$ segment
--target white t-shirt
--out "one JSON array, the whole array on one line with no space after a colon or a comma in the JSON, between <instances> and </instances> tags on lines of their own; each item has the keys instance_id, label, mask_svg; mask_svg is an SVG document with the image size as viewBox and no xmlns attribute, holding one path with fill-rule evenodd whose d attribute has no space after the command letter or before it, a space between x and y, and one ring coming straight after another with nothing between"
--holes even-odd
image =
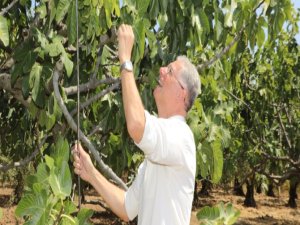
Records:
<instances>
[{"instance_id":1,"label":"white t-shirt","mask_svg":"<svg viewBox=\"0 0 300 225\"><path fill-rule=\"evenodd\" d=\"M138 215L138 225L188 225L190 221L191 212L194 188L196 165L196 157L195 144L193 135L183 116L176 116L166 119L158 118L145 111L146 122L143 136L141 141L137 146L145 153L145 159L139 168L137 176L133 183L129 188L125 195L125 206L129 219L132 220Z\"/></svg>"}]
</instances>

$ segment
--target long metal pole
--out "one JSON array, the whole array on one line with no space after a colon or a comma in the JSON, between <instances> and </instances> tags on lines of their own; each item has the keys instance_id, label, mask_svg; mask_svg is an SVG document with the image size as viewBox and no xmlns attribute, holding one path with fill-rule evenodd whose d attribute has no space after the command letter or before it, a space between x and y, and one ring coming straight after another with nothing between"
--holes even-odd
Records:
<instances>
[{"instance_id":1,"label":"long metal pole","mask_svg":"<svg viewBox=\"0 0 300 225\"><path fill-rule=\"evenodd\" d=\"M79 73L79 21L78 4L78 0L76 0L76 55L77 61L76 59L77 66L76 64L77 78L77 144L77 149L79 149L79 143L80 135L79 137L80 125L80 93L79 86L80 82ZM80 176L78 176L78 207L80 211L81 205L81 193ZM80 157L79 151L78 153L78 157Z\"/></svg>"}]
</instances>

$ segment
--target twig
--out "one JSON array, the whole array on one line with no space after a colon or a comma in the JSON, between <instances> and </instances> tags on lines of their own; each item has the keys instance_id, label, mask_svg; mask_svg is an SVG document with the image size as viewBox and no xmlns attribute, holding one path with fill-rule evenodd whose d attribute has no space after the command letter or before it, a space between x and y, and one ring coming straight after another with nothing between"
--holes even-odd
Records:
<instances>
[{"instance_id":1,"label":"twig","mask_svg":"<svg viewBox=\"0 0 300 225\"><path fill-rule=\"evenodd\" d=\"M288 145L289 149L293 149L292 148L291 142L288 136L288 133L287 133L282 121L281 116L279 112L280 111L276 109L278 108L275 108L278 118L281 128L282 129Z\"/></svg>"},{"instance_id":2,"label":"twig","mask_svg":"<svg viewBox=\"0 0 300 225\"><path fill-rule=\"evenodd\" d=\"M96 67L92 76L92 79L96 79L96 76L98 72L101 61L101 56L104 48L107 48L109 52L110 51L113 55L117 56L118 54L106 45L103 45L105 44L101 42L101 37L100 39L101 45L97 55L97 58ZM111 42L112 38L111 36L109 40L110 40ZM113 35L113 39L114 38L117 36ZM103 64L102 66L104 66Z\"/></svg>"},{"instance_id":3,"label":"twig","mask_svg":"<svg viewBox=\"0 0 300 225\"><path fill-rule=\"evenodd\" d=\"M114 181L121 187L125 190L127 190L127 187L125 183L113 172L111 168L106 165L102 160L99 154L99 153L89 139L85 136L81 130L79 130L79 135L80 139L86 147L90 150L99 166L101 172L108 177ZM61 62L58 62L54 70L53 77L53 84L55 97L71 129L75 132L77 131L77 127L75 122L70 114L67 109L64 103L60 93L59 91L58 82L60 72L63 70L63 66Z\"/></svg>"},{"instance_id":4,"label":"twig","mask_svg":"<svg viewBox=\"0 0 300 225\"><path fill-rule=\"evenodd\" d=\"M289 124L292 124L292 120L286 105L284 103L284 107L285 113L288 119Z\"/></svg>"},{"instance_id":5,"label":"twig","mask_svg":"<svg viewBox=\"0 0 300 225\"><path fill-rule=\"evenodd\" d=\"M9 4L6 8L2 9L2 11L0 13L1 17L2 16L8 12L18 1L19 0L15 0Z\"/></svg>"},{"instance_id":6,"label":"twig","mask_svg":"<svg viewBox=\"0 0 300 225\"><path fill-rule=\"evenodd\" d=\"M94 127L90 133L89 132L88 137L92 136L99 131L102 132L102 126L103 125L99 124L95 126Z\"/></svg>"},{"instance_id":7,"label":"twig","mask_svg":"<svg viewBox=\"0 0 300 225\"><path fill-rule=\"evenodd\" d=\"M118 53L106 45L103 47L106 47L110 53L114 56L118 56Z\"/></svg>"},{"instance_id":8,"label":"twig","mask_svg":"<svg viewBox=\"0 0 300 225\"><path fill-rule=\"evenodd\" d=\"M1 75L0 73L0 90L2 89L7 91L16 99L21 103L27 108L29 107L31 99L29 96L29 98L25 100L23 96L21 88L12 88L11 85L11 75L6 73L2 73Z\"/></svg>"},{"instance_id":9,"label":"twig","mask_svg":"<svg viewBox=\"0 0 300 225\"><path fill-rule=\"evenodd\" d=\"M92 75L92 79L95 79L101 62L101 57L103 50L104 47L103 47L99 49L97 56L97 60L95 69L93 74Z\"/></svg>"},{"instance_id":10,"label":"twig","mask_svg":"<svg viewBox=\"0 0 300 225\"><path fill-rule=\"evenodd\" d=\"M250 23L249 21L248 23L244 25L241 29L235 36L233 40L218 53L216 53L214 57L211 59L198 66L197 65L197 69L201 71L206 68L210 66L215 62L218 60L229 51L234 44L239 40L242 34L245 29ZM266 1L264 0L263 1L258 4L258 6L251 12L254 12Z\"/></svg>"},{"instance_id":11,"label":"twig","mask_svg":"<svg viewBox=\"0 0 300 225\"><path fill-rule=\"evenodd\" d=\"M225 88L224 89L225 91L234 98L242 103L252 112L252 110L250 106L241 99L236 96Z\"/></svg>"},{"instance_id":12,"label":"twig","mask_svg":"<svg viewBox=\"0 0 300 225\"><path fill-rule=\"evenodd\" d=\"M92 104L92 103L96 101L108 93L114 90L119 88L120 84L120 81L117 82L111 86L105 89L99 93L90 98L85 102L80 104L80 110L81 110ZM71 116L77 115L76 114L77 112L75 108L74 110L72 110L70 114L71 114Z\"/></svg>"},{"instance_id":13,"label":"twig","mask_svg":"<svg viewBox=\"0 0 300 225\"><path fill-rule=\"evenodd\" d=\"M49 136L50 135L46 135L41 142L36 148L34 152L30 155L21 161L17 162L15 162L5 165L0 164L0 171L5 172L13 168L25 166L27 164L39 153L41 148L44 144L46 140Z\"/></svg>"},{"instance_id":14,"label":"twig","mask_svg":"<svg viewBox=\"0 0 300 225\"><path fill-rule=\"evenodd\" d=\"M225 46L219 53L216 53L214 57L208 61L204 62L204 63L197 66L197 69L201 71L206 68L210 66L215 62L218 60L229 51L234 44L240 39L241 35L246 27L245 25L236 35L229 45Z\"/></svg>"}]
</instances>

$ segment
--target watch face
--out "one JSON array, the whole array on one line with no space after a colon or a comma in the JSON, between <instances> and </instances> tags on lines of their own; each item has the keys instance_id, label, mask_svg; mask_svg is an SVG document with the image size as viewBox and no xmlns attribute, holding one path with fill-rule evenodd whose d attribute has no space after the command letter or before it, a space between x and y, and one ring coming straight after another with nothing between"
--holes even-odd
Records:
<instances>
[{"instance_id":1,"label":"watch face","mask_svg":"<svg viewBox=\"0 0 300 225\"><path fill-rule=\"evenodd\" d=\"M125 61L121 66L120 71L123 71L123 69L128 70L126 71L132 72L133 70L133 66L131 61Z\"/></svg>"},{"instance_id":2,"label":"watch face","mask_svg":"<svg viewBox=\"0 0 300 225\"><path fill-rule=\"evenodd\" d=\"M131 62L126 62L126 66L125 69L129 71L132 71L133 70L133 66Z\"/></svg>"}]
</instances>

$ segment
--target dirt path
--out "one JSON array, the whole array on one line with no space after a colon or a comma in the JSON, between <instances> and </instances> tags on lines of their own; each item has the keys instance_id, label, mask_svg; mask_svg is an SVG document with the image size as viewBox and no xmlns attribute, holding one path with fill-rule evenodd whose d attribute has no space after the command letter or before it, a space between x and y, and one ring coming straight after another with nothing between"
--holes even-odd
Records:
<instances>
[{"instance_id":1,"label":"dirt path","mask_svg":"<svg viewBox=\"0 0 300 225\"><path fill-rule=\"evenodd\" d=\"M274 198L268 197L262 194L256 194L255 199L257 202L258 208L247 208L242 206L244 198L227 194L219 190L213 190L210 197L208 197L199 199L201 205L213 205L220 201L233 203L233 205L241 211L240 218L236 224L245 225L259 225L263 224L270 225L300 225L300 200L297 199L298 209L291 209L286 207L285 205L288 199L287 193L283 193L278 197ZM14 214L16 206L9 206L9 200L12 193L12 188L0 188L0 206L3 211L3 217L0 223L0 225L10 225L23 224L22 220L16 218ZM95 212L92 221L94 225L121 225L118 219L113 215L105 210L97 204L87 204L82 207L92 208ZM195 216L199 208L192 212L192 216L190 225L197 225L200 223ZM91 191L87 197L87 200L99 200L99 197Z\"/></svg>"},{"instance_id":2,"label":"dirt path","mask_svg":"<svg viewBox=\"0 0 300 225\"><path fill-rule=\"evenodd\" d=\"M298 209L292 209L285 206L288 201L288 194L285 192L281 193L280 197L269 197L263 194L256 194L255 199L258 206L257 208L248 208L243 206L244 197L237 196L231 195L219 190L213 190L210 197L200 199L201 205L211 205L216 204L221 201L226 202L231 202L235 208L239 209L241 213L239 218L236 224L245 225L260 225L264 224L269 225L300 225L300 199L297 200ZM192 218L191 225L200 224ZM192 217L195 217L196 213L194 211Z\"/></svg>"}]
</instances>

